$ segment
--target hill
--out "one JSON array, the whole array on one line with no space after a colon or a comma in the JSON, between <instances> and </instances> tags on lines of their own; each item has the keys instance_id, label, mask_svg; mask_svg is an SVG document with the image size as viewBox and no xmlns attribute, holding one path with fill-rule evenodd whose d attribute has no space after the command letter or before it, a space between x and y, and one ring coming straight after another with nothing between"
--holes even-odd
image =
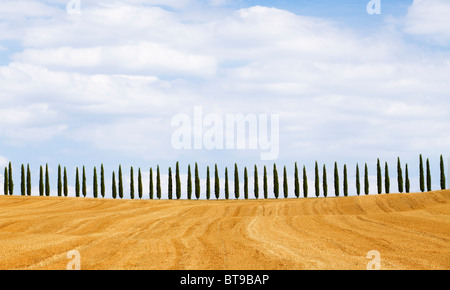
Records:
<instances>
[{"instance_id":1,"label":"hill","mask_svg":"<svg viewBox=\"0 0 450 290\"><path fill-rule=\"evenodd\" d=\"M202 200L198 201L174 200L111 200L80 198L0 196L0 269L65 269L68 262L67 251L76 250L81 254L81 269L259 269L365 269L368 262L367 253L373 250L380 252L381 269L450 269L450 190L424 193L417 193L328 198L261 200Z\"/></svg>"}]
</instances>

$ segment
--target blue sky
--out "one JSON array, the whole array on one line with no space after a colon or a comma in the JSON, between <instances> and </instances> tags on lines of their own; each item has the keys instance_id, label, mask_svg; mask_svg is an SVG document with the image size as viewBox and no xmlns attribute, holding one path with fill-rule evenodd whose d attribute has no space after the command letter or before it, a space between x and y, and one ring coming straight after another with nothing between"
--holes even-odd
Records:
<instances>
[{"instance_id":1,"label":"blue sky","mask_svg":"<svg viewBox=\"0 0 450 290\"><path fill-rule=\"evenodd\" d=\"M365 11L368 0L336 1L152 0L81 1L80 13L72 14L65 9L70 0L15 1L8 0L0 2L0 169L11 160L18 185L20 165L30 163L33 175L33 185L36 189L39 166L48 163L51 171L52 184L56 184L56 172L58 164L68 167L69 179L73 183L76 167L87 166L89 184L93 167L104 163L108 178L118 166L141 168L146 176L150 167L160 166L163 174L179 160L184 174L188 165L198 161L203 177L207 166L219 165L222 178L225 165L230 169L237 161L243 174L243 166L272 166L275 161L280 171L285 164L291 177L294 163L307 167L309 178L313 178L314 161L327 165L330 177L335 160L341 166L348 164L350 177L354 176L354 166L367 162L373 180L377 158L390 163L391 179L395 179L397 156L409 164L412 178L417 178L418 155L422 154L432 162L434 187L438 186L439 155L449 156L450 136L447 132L450 124L449 100L450 50L450 2L443 0L381 1L381 15L370 15ZM279 155L275 160L261 161L259 150L175 150L170 140L175 129L170 122L178 113L193 116L194 106L202 106L204 113L225 118L226 114L279 115Z\"/></svg>"}]
</instances>

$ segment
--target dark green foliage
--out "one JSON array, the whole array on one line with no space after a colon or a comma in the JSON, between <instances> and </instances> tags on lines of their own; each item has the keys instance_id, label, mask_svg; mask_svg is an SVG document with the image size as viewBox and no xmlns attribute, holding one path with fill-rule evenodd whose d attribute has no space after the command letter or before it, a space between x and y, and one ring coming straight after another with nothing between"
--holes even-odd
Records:
<instances>
[{"instance_id":1,"label":"dark green foliage","mask_svg":"<svg viewBox=\"0 0 450 290\"><path fill-rule=\"evenodd\" d=\"M32 189L31 180L31 172L29 164L27 166L27 195L30 196L31 196L31 187Z\"/></svg>"},{"instance_id":2,"label":"dark green foliage","mask_svg":"<svg viewBox=\"0 0 450 290\"><path fill-rule=\"evenodd\" d=\"M274 164L273 171L273 190L275 198L278 199L279 195L279 186L278 175L277 171L276 164Z\"/></svg>"},{"instance_id":3,"label":"dark green foliage","mask_svg":"<svg viewBox=\"0 0 450 290\"><path fill-rule=\"evenodd\" d=\"M315 163L315 193L316 197L319 197L320 193L320 185L319 170L317 160Z\"/></svg>"},{"instance_id":4,"label":"dark green foliage","mask_svg":"<svg viewBox=\"0 0 450 290\"><path fill-rule=\"evenodd\" d=\"M134 171L132 166L131 165L130 172L130 198L133 199L134 199Z\"/></svg>"},{"instance_id":5,"label":"dark green foliage","mask_svg":"<svg viewBox=\"0 0 450 290\"><path fill-rule=\"evenodd\" d=\"M117 195L116 181L115 177L115 173L113 170L112 175L112 195L113 199L116 199Z\"/></svg>"},{"instance_id":6,"label":"dark green foliage","mask_svg":"<svg viewBox=\"0 0 450 290\"><path fill-rule=\"evenodd\" d=\"M21 170L21 195L24 196L26 195L26 183L25 168L23 164L22 163Z\"/></svg>"},{"instance_id":7,"label":"dark green foliage","mask_svg":"<svg viewBox=\"0 0 450 290\"><path fill-rule=\"evenodd\" d=\"M217 164L215 164L215 179L214 190L216 199L219 199L220 195L220 183L219 174L217 166Z\"/></svg>"},{"instance_id":8,"label":"dark green foliage","mask_svg":"<svg viewBox=\"0 0 450 290\"><path fill-rule=\"evenodd\" d=\"M66 198L68 195L68 182L67 171L66 167L64 167L63 180L63 193Z\"/></svg>"},{"instance_id":9,"label":"dark green foliage","mask_svg":"<svg viewBox=\"0 0 450 290\"><path fill-rule=\"evenodd\" d=\"M283 177L283 188L284 198L288 198L288 186L287 171L286 166L284 166Z\"/></svg>"},{"instance_id":10,"label":"dark green foliage","mask_svg":"<svg viewBox=\"0 0 450 290\"><path fill-rule=\"evenodd\" d=\"M388 164L389 163L385 162L385 190L386 194L389 194L390 192L390 180L389 173Z\"/></svg>"},{"instance_id":11,"label":"dark green foliage","mask_svg":"<svg viewBox=\"0 0 450 290\"><path fill-rule=\"evenodd\" d=\"M425 190L425 185L424 168L422 155L420 155L419 159L419 183L421 192L424 192Z\"/></svg>"},{"instance_id":12,"label":"dark green foliage","mask_svg":"<svg viewBox=\"0 0 450 290\"><path fill-rule=\"evenodd\" d=\"M239 180L238 167L236 163L235 162L234 179L234 188L235 198L238 199L239 199L240 194L239 191Z\"/></svg>"},{"instance_id":13,"label":"dark green foliage","mask_svg":"<svg viewBox=\"0 0 450 290\"><path fill-rule=\"evenodd\" d=\"M248 199L248 176L247 167L244 167L244 198L247 199Z\"/></svg>"},{"instance_id":14,"label":"dark green foliage","mask_svg":"<svg viewBox=\"0 0 450 290\"><path fill-rule=\"evenodd\" d=\"M294 193L297 198L299 198L300 194L300 190L299 175L297 164L297 162L295 163L294 176Z\"/></svg>"},{"instance_id":15,"label":"dark green foliage","mask_svg":"<svg viewBox=\"0 0 450 290\"><path fill-rule=\"evenodd\" d=\"M347 167L345 163L344 166L344 173L343 171L344 176L343 187L344 192L344 196L348 197L348 182L347 178L348 180Z\"/></svg>"},{"instance_id":16,"label":"dark green foliage","mask_svg":"<svg viewBox=\"0 0 450 290\"><path fill-rule=\"evenodd\" d=\"M161 199L161 193L162 195L161 186L161 181L159 165L157 167L157 173L156 188L157 198L160 199Z\"/></svg>"},{"instance_id":17,"label":"dark green foliage","mask_svg":"<svg viewBox=\"0 0 450 290\"><path fill-rule=\"evenodd\" d=\"M360 175L359 164L357 164L356 167L356 187L357 195L359 196L361 192Z\"/></svg>"},{"instance_id":18,"label":"dark green foliage","mask_svg":"<svg viewBox=\"0 0 450 290\"><path fill-rule=\"evenodd\" d=\"M168 199L171 200L173 196L173 194L172 173L171 167L169 167L168 172Z\"/></svg>"},{"instance_id":19,"label":"dark green foliage","mask_svg":"<svg viewBox=\"0 0 450 290\"><path fill-rule=\"evenodd\" d=\"M403 178L403 174L400 159L400 157L398 157L397 164L397 175L398 191L403 194L404 188L403 183L404 185Z\"/></svg>"},{"instance_id":20,"label":"dark green foliage","mask_svg":"<svg viewBox=\"0 0 450 290\"><path fill-rule=\"evenodd\" d=\"M153 172L152 168L150 168L149 179L149 198L152 199L154 198L154 193L153 176Z\"/></svg>"},{"instance_id":21,"label":"dark green foliage","mask_svg":"<svg viewBox=\"0 0 450 290\"><path fill-rule=\"evenodd\" d=\"M364 181L364 191L365 195L369 195L369 181L368 170L368 166L366 162L365 164Z\"/></svg>"},{"instance_id":22,"label":"dark green foliage","mask_svg":"<svg viewBox=\"0 0 450 290\"><path fill-rule=\"evenodd\" d=\"M83 166L82 177L82 194L85 198L87 194L86 175L85 170L85 166Z\"/></svg>"},{"instance_id":23,"label":"dark green foliage","mask_svg":"<svg viewBox=\"0 0 450 290\"><path fill-rule=\"evenodd\" d=\"M196 162L195 164L195 195L196 199L199 199L200 197L201 189L200 184L200 180L198 166Z\"/></svg>"},{"instance_id":24,"label":"dark green foliage","mask_svg":"<svg viewBox=\"0 0 450 290\"><path fill-rule=\"evenodd\" d=\"M9 195L13 195L14 189L14 184L13 179L12 166L11 162L9 162L8 175L8 183Z\"/></svg>"},{"instance_id":25,"label":"dark green foliage","mask_svg":"<svg viewBox=\"0 0 450 290\"><path fill-rule=\"evenodd\" d=\"M48 164L46 164L45 177L45 192L46 196L50 196L50 184L49 175Z\"/></svg>"},{"instance_id":26,"label":"dark green foliage","mask_svg":"<svg viewBox=\"0 0 450 290\"><path fill-rule=\"evenodd\" d=\"M324 163L323 170L323 187L324 197L327 197L328 191L327 177L327 173L325 164Z\"/></svg>"},{"instance_id":27,"label":"dark green foliage","mask_svg":"<svg viewBox=\"0 0 450 290\"><path fill-rule=\"evenodd\" d=\"M405 169L405 189L406 193L409 193L410 191L410 184L409 175L408 164L406 164Z\"/></svg>"},{"instance_id":28,"label":"dark green foliage","mask_svg":"<svg viewBox=\"0 0 450 290\"><path fill-rule=\"evenodd\" d=\"M304 166L303 169L303 192L304 198L307 198L308 194L308 182L307 177L306 166Z\"/></svg>"},{"instance_id":29,"label":"dark green foliage","mask_svg":"<svg viewBox=\"0 0 450 290\"><path fill-rule=\"evenodd\" d=\"M339 181L339 175L337 162L335 162L334 171L334 181L335 195L337 198L340 194Z\"/></svg>"},{"instance_id":30,"label":"dark green foliage","mask_svg":"<svg viewBox=\"0 0 450 290\"><path fill-rule=\"evenodd\" d=\"M228 176L228 171L226 166L225 171L225 186L224 184L225 188L224 189L225 193L225 197L228 201L229 197L229 191Z\"/></svg>"},{"instance_id":31,"label":"dark green foliage","mask_svg":"<svg viewBox=\"0 0 450 290\"><path fill-rule=\"evenodd\" d=\"M382 192L382 176L380 160L378 158L377 160L377 190L378 194L381 194Z\"/></svg>"},{"instance_id":32,"label":"dark green foliage","mask_svg":"<svg viewBox=\"0 0 450 290\"><path fill-rule=\"evenodd\" d=\"M267 199L268 197L268 188L267 171L266 166L264 166L264 170L263 183L263 188L264 198Z\"/></svg>"},{"instance_id":33,"label":"dark green foliage","mask_svg":"<svg viewBox=\"0 0 450 290\"><path fill-rule=\"evenodd\" d=\"M76 174L75 187L75 191L76 197L80 197L80 187L79 170L77 166L76 170ZM41 165L41 169L40 182L42 179L42 167ZM41 192L41 181L40 184L40 195L42 195ZM42 184L42 189L43 187L43 182Z\"/></svg>"},{"instance_id":34,"label":"dark green foliage","mask_svg":"<svg viewBox=\"0 0 450 290\"><path fill-rule=\"evenodd\" d=\"M190 165L188 165L188 169L187 184L187 196L190 201L192 197L192 184L191 169Z\"/></svg>"},{"instance_id":35,"label":"dark green foliage","mask_svg":"<svg viewBox=\"0 0 450 290\"><path fill-rule=\"evenodd\" d=\"M441 154L440 159L440 184L441 190L442 190L446 189L446 185L444 163L443 157Z\"/></svg>"},{"instance_id":36,"label":"dark green foliage","mask_svg":"<svg viewBox=\"0 0 450 290\"><path fill-rule=\"evenodd\" d=\"M105 182L104 167L102 163L101 165L101 174L100 172L101 178L100 176L101 182L100 188L101 190L101 195L103 199L105 196Z\"/></svg>"},{"instance_id":37,"label":"dark green foliage","mask_svg":"<svg viewBox=\"0 0 450 290\"><path fill-rule=\"evenodd\" d=\"M179 199L181 198L181 183L179 167L179 162L177 162L176 165L175 181L176 187L176 198Z\"/></svg>"},{"instance_id":38,"label":"dark green foliage","mask_svg":"<svg viewBox=\"0 0 450 290\"><path fill-rule=\"evenodd\" d=\"M9 193L9 183L8 170L6 166L5 165L4 174L4 195L8 195Z\"/></svg>"},{"instance_id":39,"label":"dark green foliage","mask_svg":"<svg viewBox=\"0 0 450 290\"><path fill-rule=\"evenodd\" d=\"M96 167L94 167L93 180L93 196L94 198L98 198L98 189L97 172Z\"/></svg>"},{"instance_id":40,"label":"dark green foliage","mask_svg":"<svg viewBox=\"0 0 450 290\"><path fill-rule=\"evenodd\" d=\"M58 170L57 187L57 194L58 196L62 196L62 176L61 167L62 166L58 165Z\"/></svg>"},{"instance_id":41,"label":"dark green foliage","mask_svg":"<svg viewBox=\"0 0 450 290\"><path fill-rule=\"evenodd\" d=\"M141 170L142 169L138 168L138 193L139 199L142 199L143 195L143 188L142 177Z\"/></svg>"},{"instance_id":42,"label":"dark green foliage","mask_svg":"<svg viewBox=\"0 0 450 290\"><path fill-rule=\"evenodd\" d=\"M426 166L427 168L427 190L428 192L432 191L432 184L431 171L429 159L427 158Z\"/></svg>"},{"instance_id":43,"label":"dark green foliage","mask_svg":"<svg viewBox=\"0 0 450 290\"><path fill-rule=\"evenodd\" d=\"M207 170L206 185L206 197L208 201L210 198L210 171L209 166L207 166Z\"/></svg>"},{"instance_id":44,"label":"dark green foliage","mask_svg":"<svg viewBox=\"0 0 450 290\"><path fill-rule=\"evenodd\" d=\"M258 172L256 164L254 167L254 195L257 200L259 197L259 189L258 176Z\"/></svg>"},{"instance_id":45,"label":"dark green foliage","mask_svg":"<svg viewBox=\"0 0 450 290\"><path fill-rule=\"evenodd\" d=\"M118 174L119 175L118 178L118 188L119 198L122 199L123 199L123 185L122 172L121 165L119 165Z\"/></svg>"}]
</instances>

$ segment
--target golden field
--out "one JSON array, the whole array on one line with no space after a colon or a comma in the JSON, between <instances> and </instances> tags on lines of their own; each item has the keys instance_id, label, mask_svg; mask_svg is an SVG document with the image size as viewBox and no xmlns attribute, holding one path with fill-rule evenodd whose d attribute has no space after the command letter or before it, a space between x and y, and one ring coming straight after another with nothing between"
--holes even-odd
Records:
<instances>
[{"instance_id":1,"label":"golden field","mask_svg":"<svg viewBox=\"0 0 450 290\"><path fill-rule=\"evenodd\" d=\"M184 200L121 200L55 197L0 196L0 269L65 269L70 261L67 256L68 251L75 250L80 253L81 269L212 269L223 270L314 269L365 269L371 259L366 256L368 252L374 250L380 252L380 269L450 269L450 190L420 193L298 199L188 201Z\"/></svg>"}]
</instances>

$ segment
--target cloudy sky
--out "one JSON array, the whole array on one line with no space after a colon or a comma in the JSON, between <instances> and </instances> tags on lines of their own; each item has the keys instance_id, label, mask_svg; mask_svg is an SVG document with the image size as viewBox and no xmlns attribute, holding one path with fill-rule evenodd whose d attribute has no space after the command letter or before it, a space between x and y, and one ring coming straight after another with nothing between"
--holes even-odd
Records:
<instances>
[{"instance_id":1,"label":"cloudy sky","mask_svg":"<svg viewBox=\"0 0 450 290\"><path fill-rule=\"evenodd\" d=\"M433 169L433 186L438 187L439 155L450 157L450 81L450 0L381 0L381 14L369 15L366 10L368 0L265 1L241 0L80 0L81 6L66 6L71 0L1 0L0 8L0 169L12 161L18 186L20 165L29 163L33 172L33 186L37 187L39 166L48 163L55 185L57 164L68 167L69 181L74 180L75 167L86 165L89 179L93 167L104 163L108 178L118 166L141 168L145 174L159 164L163 174L179 160L184 174L188 164L199 163L202 175L206 167L218 163L220 170L237 162L240 168L267 165L287 166L289 175L293 173L293 164L306 165L309 175L313 176L315 161L327 165L330 177L335 160L342 167L345 162L352 177L356 163L367 163L373 179L377 157L391 165L391 179L395 179L396 156L409 164L411 177L417 176L419 153L430 159ZM260 158L261 150L176 150L170 140L176 128L170 121L180 113L193 117L195 106L201 106L204 115L210 114L225 119L226 114L279 115L279 154L275 160L265 161Z\"/></svg>"}]
</instances>

